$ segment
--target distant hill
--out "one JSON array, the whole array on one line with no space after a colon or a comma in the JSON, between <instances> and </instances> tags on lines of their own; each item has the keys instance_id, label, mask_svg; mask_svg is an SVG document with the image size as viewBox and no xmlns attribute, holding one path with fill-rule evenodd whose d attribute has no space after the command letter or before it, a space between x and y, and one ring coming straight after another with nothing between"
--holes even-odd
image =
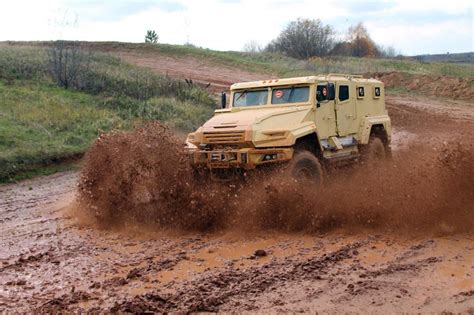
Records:
<instances>
[{"instance_id":1,"label":"distant hill","mask_svg":"<svg viewBox=\"0 0 474 315\"><path fill-rule=\"evenodd\" d=\"M431 54L419 55L413 57L413 58L423 62L438 62L461 63L474 63L474 52L467 52L465 53L455 53L437 54L429 55Z\"/></svg>"}]
</instances>

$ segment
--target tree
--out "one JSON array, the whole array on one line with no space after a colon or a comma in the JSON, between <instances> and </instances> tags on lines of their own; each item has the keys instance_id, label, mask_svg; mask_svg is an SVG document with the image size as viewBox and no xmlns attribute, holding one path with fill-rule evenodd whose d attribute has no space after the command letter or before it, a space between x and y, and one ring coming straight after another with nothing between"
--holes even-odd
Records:
<instances>
[{"instance_id":1,"label":"tree","mask_svg":"<svg viewBox=\"0 0 474 315\"><path fill-rule=\"evenodd\" d=\"M360 23L355 26L350 27L348 31L348 37L351 47L352 52L351 55L357 57L376 57L380 55L380 53L376 45L372 39L371 39L369 34L363 23Z\"/></svg>"},{"instance_id":2,"label":"tree","mask_svg":"<svg viewBox=\"0 0 474 315\"><path fill-rule=\"evenodd\" d=\"M332 55L343 56L351 56L352 54L352 48L351 43L342 41L344 42L339 42L335 44L334 48L332 49L330 54Z\"/></svg>"},{"instance_id":3,"label":"tree","mask_svg":"<svg viewBox=\"0 0 474 315\"><path fill-rule=\"evenodd\" d=\"M383 57L390 58L394 58L398 55L400 55L400 53L392 46L377 46L378 51L379 51L381 56Z\"/></svg>"},{"instance_id":4,"label":"tree","mask_svg":"<svg viewBox=\"0 0 474 315\"><path fill-rule=\"evenodd\" d=\"M315 20L305 19L300 18L295 21L290 22L286 29L283 30L278 37L267 46L266 50L272 52L280 52L292 57L300 59L307 59L311 57L326 55L333 46L333 40L334 30L329 26L324 26L319 19Z\"/></svg>"},{"instance_id":5,"label":"tree","mask_svg":"<svg viewBox=\"0 0 474 315\"><path fill-rule=\"evenodd\" d=\"M261 46L257 41L253 40L246 42L243 47L243 51L245 52L252 53L258 53L262 51L263 50Z\"/></svg>"},{"instance_id":6,"label":"tree","mask_svg":"<svg viewBox=\"0 0 474 315\"><path fill-rule=\"evenodd\" d=\"M76 88L81 88L83 83L82 80L89 67L91 55L83 51L83 50L78 42L69 42L58 40L53 43L48 53L49 57L49 68L51 75L58 86L65 88L63 89Z\"/></svg>"},{"instance_id":7,"label":"tree","mask_svg":"<svg viewBox=\"0 0 474 315\"><path fill-rule=\"evenodd\" d=\"M150 43L155 44L157 43L159 38L157 34L154 30L147 30L147 32L145 38L145 43Z\"/></svg>"},{"instance_id":8,"label":"tree","mask_svg":"<svg viewBox=\"0 0 474 315\"><path fill-rule=\"evenodd\" d=\"M383 55L382 49L374 43L374 42L370 37L367 30L363 24L359 23L358 25L352 26L348 29L347 34L346 40L336 43L334 47L331 52L331 55L347 56L362 57L378 57Z\"/></svg>"}]
</instances>

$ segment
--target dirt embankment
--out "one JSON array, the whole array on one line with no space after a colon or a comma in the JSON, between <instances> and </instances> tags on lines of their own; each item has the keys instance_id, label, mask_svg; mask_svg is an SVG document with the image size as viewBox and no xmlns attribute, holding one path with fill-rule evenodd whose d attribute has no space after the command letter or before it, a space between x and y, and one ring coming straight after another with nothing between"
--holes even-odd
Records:
<instances>
[{"instance_id":1,"label":"dirt embankment","mask_svg":"<svg viewBox=\"0 0 474 315\"><path fill-rule=\"evenodd\" d=\"M458 78L446 76L424 75L418 75L399 72L390 72L386 73L374 73L366 75L369 77L373 77L382 81L387 88L400 88L404 90L413 91L425 96L439 97L448 99L472 101L474 98L474 76L469 78Z\"/></svg>"}]
</instances>

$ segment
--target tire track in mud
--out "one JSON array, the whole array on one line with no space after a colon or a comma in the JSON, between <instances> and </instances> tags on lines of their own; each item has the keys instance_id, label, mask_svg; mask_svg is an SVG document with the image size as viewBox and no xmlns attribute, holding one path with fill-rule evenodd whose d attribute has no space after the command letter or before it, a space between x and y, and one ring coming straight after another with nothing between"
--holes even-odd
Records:
<instances>
[{"instance_id":1,"label":"tire track in mud","mask_svg":"<svg viewBox=\"0 0 474 315\"><path fill-rule=\"evenodd\" d=\"M220 270L206 274L193 280L180 283L175 293L171 294L162 293L156 290L140 295L136 295L133 299L115 303L108 311L115 312L127 312L138 313L150 311L155 312L213 312L219 310L219 306L233 298L250 294L258 294L269 290L289 281L302 280L320 280L341 262L355 258L358 253L357 249L367 245L369 240L347 244L336 250L318 257L313 257L304 261L300 261L289 258L281 261L273 260L268 263L258 267L253 267L243 270L228 268L224 271ZM63 308L57 308L59 300L55 299L46 303L35 311L46 312L53 310L63 310ZM75 299L75 292L61 298L65 308Z\"/></svg>"}]
</instances>

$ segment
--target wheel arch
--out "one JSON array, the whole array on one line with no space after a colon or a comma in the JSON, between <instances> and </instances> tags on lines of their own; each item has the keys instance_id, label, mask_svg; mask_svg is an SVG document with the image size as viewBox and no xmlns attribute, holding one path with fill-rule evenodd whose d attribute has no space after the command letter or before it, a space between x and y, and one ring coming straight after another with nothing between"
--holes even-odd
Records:
<instances>
[{"instance_id":1,"label":"wheel arch","mask_svg":"<svg viewBox=\"0 0 474 315\"><path fill-rule=\"evenodd\" d=\"M391 122L389 116L379 116L377 117L366 117L361 126L361 137L359 141L360 144L364 145L368 144L371 136L375 136L380 138L387 147L391 141Z\"/></svg>"},{"instance_id":2,"label":"wheel arch","mask_svg":"<svg viewBox=\"0 0 474 315\"><path fill-rule=\"evenodd\" d=\"M293 147L295 151L295 152L299 150L305 150L309 151L319 158L320 156L321 158L323 149L321 145L319 137L316 131L302 136L296 139Z\"/></svg>"}]
</instances>

